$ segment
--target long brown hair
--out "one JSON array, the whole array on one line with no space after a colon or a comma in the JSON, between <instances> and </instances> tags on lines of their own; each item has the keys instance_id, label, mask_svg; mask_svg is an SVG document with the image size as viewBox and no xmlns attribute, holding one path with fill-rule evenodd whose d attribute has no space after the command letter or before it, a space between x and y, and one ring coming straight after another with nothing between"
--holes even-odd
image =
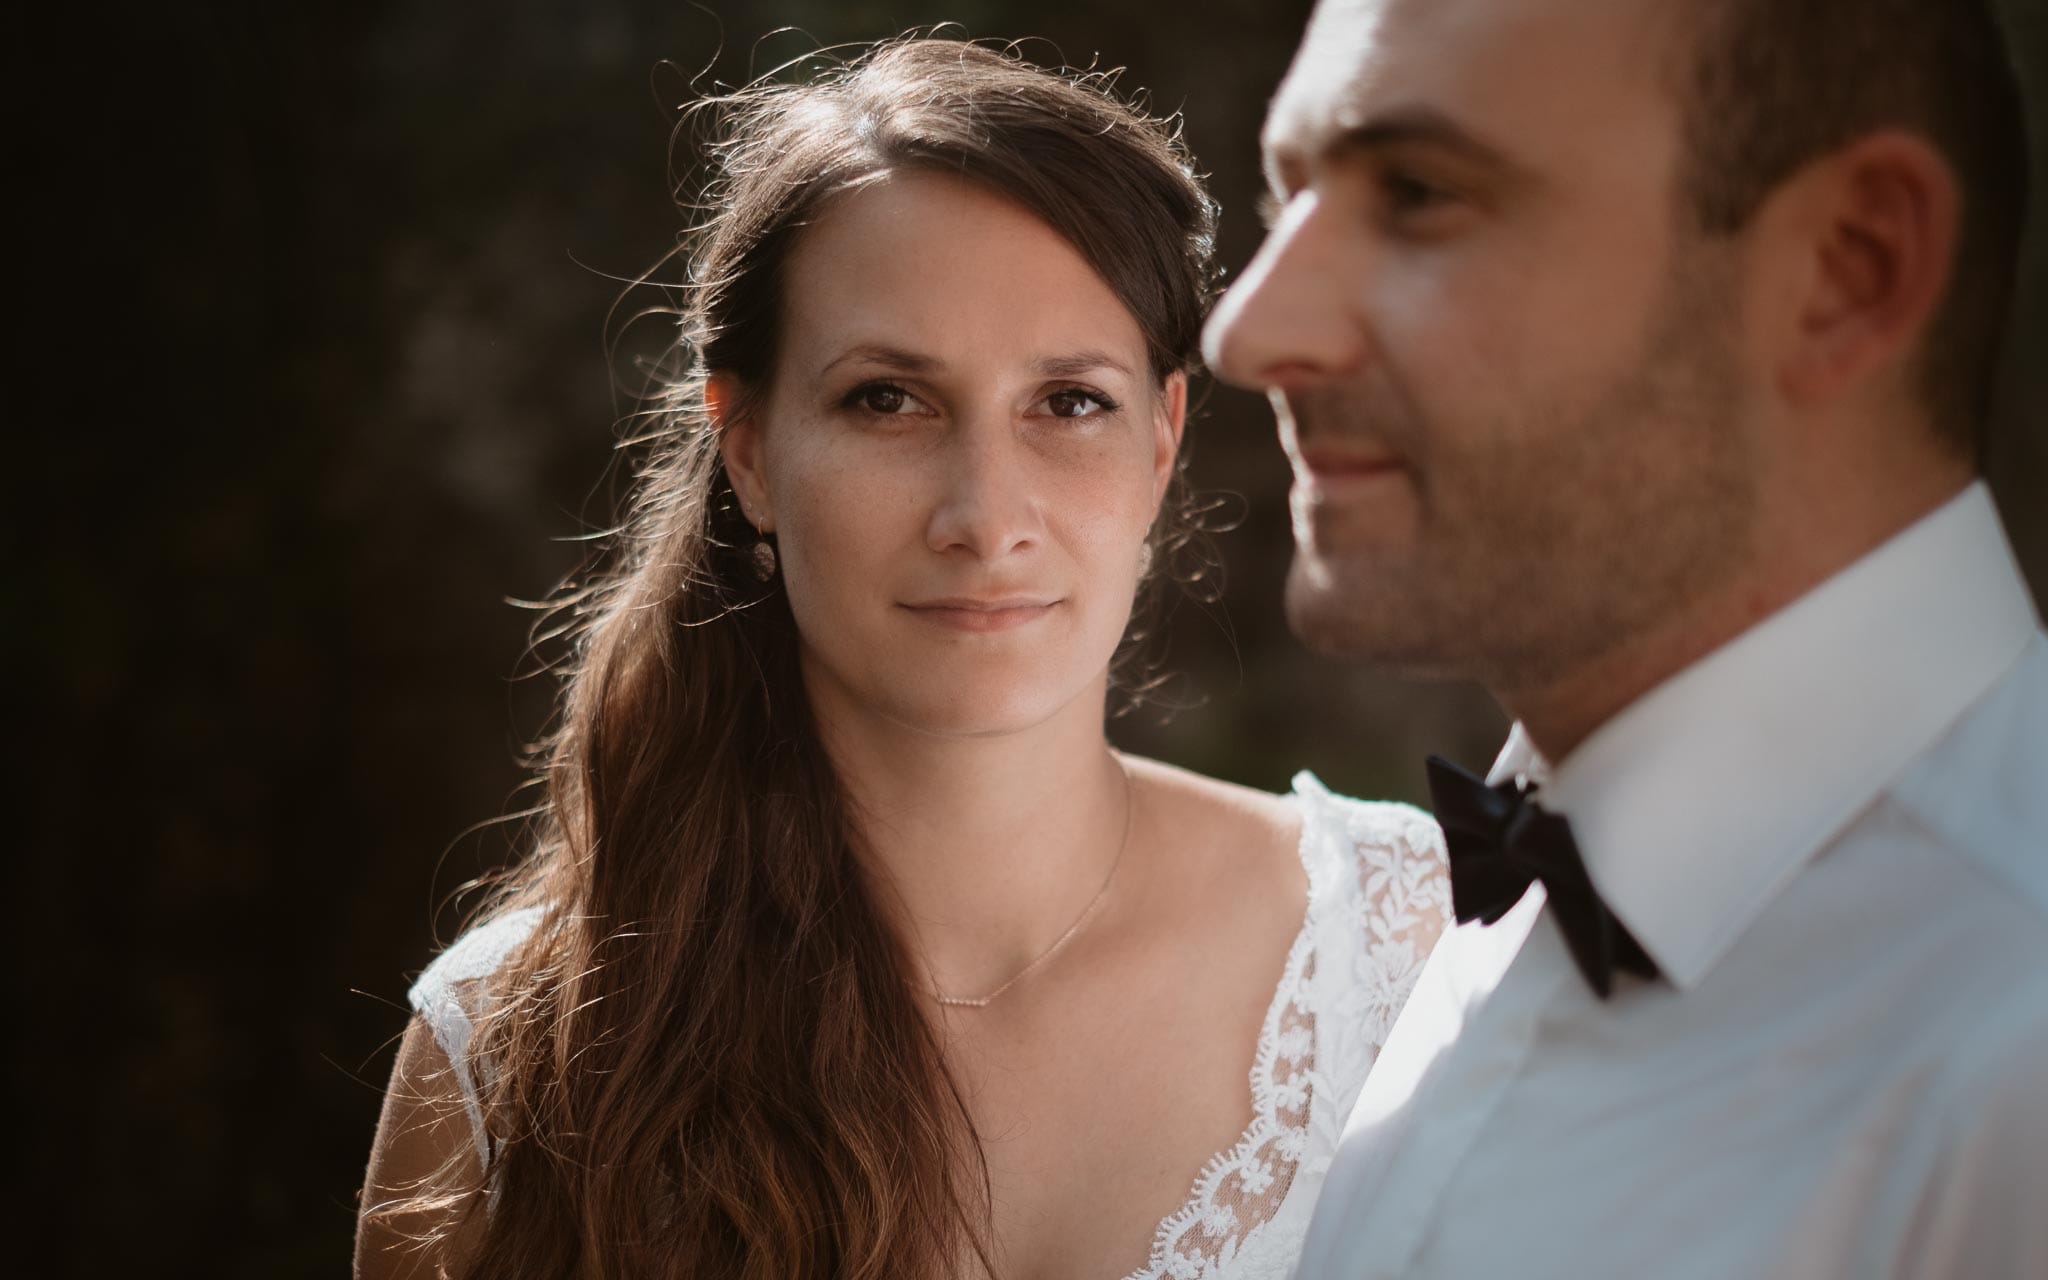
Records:
<instances>
[{"instance_id":1,"label":"long brown hair","mask_svg":"<svg viewBox=\"0 0 2048 1280\"><path fill-rule=\"evenodd\" d=\"M817 736L799 671L797 630L778 581L764 585L703 404L706 377L731 372L757 405L774 367L784 265L794 242L835 196L896 169L933 168L980 182L1046 221L1083 254L1140 323L1158 379L1191 367L1210 286L1214 212L1172 127L1119 100L1108 78L1046 72L1011 51L943 39L888 41L801 81L760 85L699 107L711 170L684 252L678 375L663 393L611 571L567 600L570 645L559 717L540 770L546 793L531 854L510 876L485 914L540 906L543 923L484 986L472 1051L494 1153L488 1187L442 1188L480 1243L463 1270L478 1277L938 1277L986 1255L987 1188L978 1143L894 936L860 868L854 814Z\"/></svg>"}]
</instances>

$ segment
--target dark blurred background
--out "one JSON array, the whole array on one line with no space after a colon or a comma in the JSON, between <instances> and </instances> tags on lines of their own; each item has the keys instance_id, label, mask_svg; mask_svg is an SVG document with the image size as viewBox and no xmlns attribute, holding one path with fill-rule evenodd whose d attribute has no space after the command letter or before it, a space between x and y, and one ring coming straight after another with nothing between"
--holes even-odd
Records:
<instances>
[{"instance_id":1,"label":"dark blurred background","mask_svg":"<svg viewBox=\"0 0 2048 1280\"><path fill-rule=\"evenodd\" d=\"M1225 209L1222 260L1239 268L1255 248L1256 129L1309 9L1305 0L827 2L199 3L80 12L50 41L17 36L18 211L30 219L12 244L35 332L11 421L9 636L27 753L27 855L15 864L16 1160L34 1190L16 1230L32 1275L343 1275L358 1185L409 977L460 922L451 892L512 852L505 828L468 829L511 805L518 748L545 724L552 687L520 674L533 615L506 602L545 597L587 550L567 540L607 521L619 410L603 333L623 287L675 243L668 134L693 77L732 84L810 48L952 19L975 37L1037 36L1036 60L1122 67L1158 110L1177 111ZM1425 749L1486 763L1504 724L1486 697L1466 687L1416 688L1311 658L1281 624L1285 474L1262 402L1219 388L1190 434L1196 484L1242 496L1221 605L1181 608L1173 623L1174 716L1148 710L1116 725L1126 746L1272 789L1304 766L1353 794L1419 798ZM1993 481L2037 591L2048 584L2048 232L2038 207L1992 461ZM2044 0L2009 0L2043 138Z\"/></svg>"}]
</instances>

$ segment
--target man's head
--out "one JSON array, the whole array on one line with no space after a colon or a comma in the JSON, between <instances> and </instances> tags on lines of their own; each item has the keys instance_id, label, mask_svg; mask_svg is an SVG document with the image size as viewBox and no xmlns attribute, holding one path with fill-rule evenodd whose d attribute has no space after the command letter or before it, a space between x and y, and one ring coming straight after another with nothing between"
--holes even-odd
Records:
<instances>
[{"instance_id":1,"label":"man's head","mask_svg":"<svg viewBox=\"0 0 2048 1280\"><path fill-rule=\"evenodd\" d=\"M2023 204L2025 151L2010 70L1980 0L1324 0L1267 121L1267 162L1279 205L1267 243L1211 323L1207 351L1224 378L1272 392L1296 475L1297 560L1288 598L1297 629L1322 648L1521 689L1556 681L1715 599L1782 604L1798 561L1848 557L1966 478L2003 319Z\"/></svg>"}]
</instances>

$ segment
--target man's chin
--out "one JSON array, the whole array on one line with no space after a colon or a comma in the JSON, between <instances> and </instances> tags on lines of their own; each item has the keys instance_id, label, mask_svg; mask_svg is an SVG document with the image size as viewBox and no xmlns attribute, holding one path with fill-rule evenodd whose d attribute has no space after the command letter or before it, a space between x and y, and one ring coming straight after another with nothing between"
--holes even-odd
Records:
<instances>
[{"instance_id":1,"label":"man's chin","mask_svg":"<svg viewBox=\"0 0 2048 1280\"><path fill-rule=\"evenodd\" d=\"M1448 638L1434 634L1428 622L1428 602L1416 599L1395 580L1399 575L1380 573L1307 552L1298 552L1290 571L1286 593L1286 613L1291 630L1311 650L1323 656L1367 663L1406 677L1421 679L1464 679Z\"/></svg>"},{"instance_id":2,"label":"man's chin","mask_svg":"<svg viewBox=\"0 0 2048 1280\"><path fill-rule=\"evenodd\" d=\"M1378 661L1388 648L1389 621L1380 595L1370 573L1344 573L1347 566L1306 549L1299 549L1290 569L1285 596L1287 620L1295 635L1312 650L1324 656Z\"/></svg>"}]
</instances>

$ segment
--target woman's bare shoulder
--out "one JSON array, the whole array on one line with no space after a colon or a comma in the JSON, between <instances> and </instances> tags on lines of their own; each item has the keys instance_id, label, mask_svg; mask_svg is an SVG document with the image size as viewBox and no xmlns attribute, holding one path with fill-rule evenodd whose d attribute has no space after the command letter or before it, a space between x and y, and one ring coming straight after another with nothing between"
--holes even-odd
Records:
<instances>
[{"instance_id":1,"label":"woman's bare shoulder","mask_svg":"<svg viewBox=\"0 0 2048 1280\"><path fill-rule=\"evenodd\" d=\"M357 1280L405 1280L461 1273L458 1261L467 1255L479 1214L462 1212L479 1189L483 1173L475 1151L468 1097L432 1027L416 1016L403 1037L386 1093L359 1203L354 1273Z\"/></svg>"},{"instance_id":2,"label":"woman's bare shoulder","mask_svg":"<svg viewBox=\"0 0 2048 1280\"><path fill-rule=\"evenodd\" d=\"M1125 755L1124 760L1150 824L1161 839L1173 847L1182 863L1205 852L1230 864L1266 864L1283 878L1291 879L1299 869L1298 851L1303 821L1302 811L1293 798L1218 779L1151 759Z\"/></svg>"},{"instance_id":3,"label":"woman's bare shoulder","mask_svg":"<svg viewBox=\"0 0 2048 1280\"><path fill-rule=\"evenodd\" d=\"M1228 818L1265 822L1281 829L1295 824L1298 811L1290 797L1231 782L1151 758L1126 754L1120 756L1136 785L1149 789L1158 797L1205 819Z\"/></svg>"}]
</instances>

